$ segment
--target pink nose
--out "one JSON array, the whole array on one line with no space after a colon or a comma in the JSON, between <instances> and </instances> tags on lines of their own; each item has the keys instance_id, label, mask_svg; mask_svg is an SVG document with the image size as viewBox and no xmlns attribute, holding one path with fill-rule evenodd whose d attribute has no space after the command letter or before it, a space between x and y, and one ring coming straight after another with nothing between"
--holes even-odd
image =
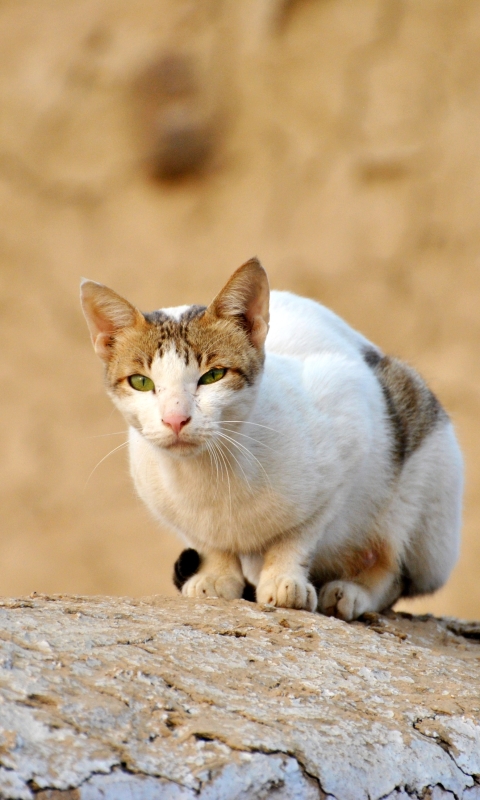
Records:
<instances>
[{"instance_id":1,"label":"pink nose","mask_svg":"<svg viewBox=\"0 0 480 800\"><path fill-rule=\"evenodd\" d=\"M172 429L175 433L178 436L182 428L187 425L191 418L177 412L173 412L171 413L166 413L162 420L164 424Z\"/></svg>"}]
</instances>

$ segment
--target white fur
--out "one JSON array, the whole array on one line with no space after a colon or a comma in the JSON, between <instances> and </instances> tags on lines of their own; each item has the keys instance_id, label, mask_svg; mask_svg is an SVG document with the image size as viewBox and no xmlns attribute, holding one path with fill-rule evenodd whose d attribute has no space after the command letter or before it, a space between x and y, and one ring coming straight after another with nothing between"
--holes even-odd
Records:
<instances>
[{"instance_id":1,"label":"white fur","mask_svg":"<svg viewBox=\"0 0 480 800\"><path fill-rule=\"evenodd\" d=\"M445 581L458 555L463 465L453 431L447 418L438 425L407 460L398 478L391 460L391 434L380 384L361 354L364 346L374 346L330 311L315 302L286 293L272 292L264 372L254 388L230 390L226 379L198 387L199 369L196 364L186 365L173 349L152 363L151 375L157 392L136 392L116 401L126 418L139 420L130 429L131 471L139 494L157 517L175 529L204 556L200 571L183 586L185 595L241 597L244 575L257 584L257 600L278 605L314 609L318 598L307 577L349 542L359 545L377 531L390 543L398 561L406 564L418 591L433 591ZM338 614L348 620L367 610L381 609L393 601L394 573L373 589L338 580L322 588L319 607L326 611L334 602ZM192 419L182 434L186 444L181 451L161 420L166 411L176 409ZM222 431L238 444L217 438ZM167 310L177 319L183 308ZM207 450L215 441L222 453Z\"/></svg>"}]
</instances>

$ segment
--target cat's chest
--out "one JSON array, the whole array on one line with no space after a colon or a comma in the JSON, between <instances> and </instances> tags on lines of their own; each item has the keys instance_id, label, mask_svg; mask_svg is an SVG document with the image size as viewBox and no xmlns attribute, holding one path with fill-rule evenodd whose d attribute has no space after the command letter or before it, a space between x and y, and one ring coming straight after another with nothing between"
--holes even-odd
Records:
<instances>
[{"instance_id":1,"label":"cat's chest","mask_svg":"<svg viewBox=\"0 0 480 800\"><path fill-rule=\"evenodd\" d=\"M247 490L235 486L235 482L230 475L230 494L227 490L220 495L213 490L201 496L191 492L188 497L168 505L162 504L162 512L168 516L172 524L184 531L191 543L201 549L208 548L228 549L240 553L248 553L262 550L267 542L278 534L278 530L287 528L296 523L297 511L270 489L265 487L250 495Z\"/></svg>"},{"instance_id":2,"label":"cat's chest","mask_svg":"<svg viewBox=\"0 0 480 800\"><path fill-rule=\"evenodd\" d=\"M168 469L154 458L148 448L141 453L137 450L131 453L132 474L139 494L155 515L184 534L192 545L200 549L209 548L229 549L245 553L261 550L268 541L277 535L279 530L298 524L302 506L279 492L266 480L262 485L249 483L242 474L213 469L207 464L203 470Z\"/></svg>"}]
</instances>

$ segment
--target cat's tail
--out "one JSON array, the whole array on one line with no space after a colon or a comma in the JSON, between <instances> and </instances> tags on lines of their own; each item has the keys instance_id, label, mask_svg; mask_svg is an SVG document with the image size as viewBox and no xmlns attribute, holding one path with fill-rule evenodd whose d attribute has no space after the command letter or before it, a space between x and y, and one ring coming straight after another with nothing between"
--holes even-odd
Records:
<instances>
[{"instance_id":1,"label":"cat's tail","mask_svg":"<svg viewBox=\"0 0 480 800\"><path fill-rule=\"evenodd\" d=\"M194 548L189 548L182 551L174 565L173 578L173 582L176 588L180 591L187 580L197 573L201 565L201 556ZM255 587L247 581L243 591L242 599L253 602L256 601Z\"/></svg>"}]
</instances>

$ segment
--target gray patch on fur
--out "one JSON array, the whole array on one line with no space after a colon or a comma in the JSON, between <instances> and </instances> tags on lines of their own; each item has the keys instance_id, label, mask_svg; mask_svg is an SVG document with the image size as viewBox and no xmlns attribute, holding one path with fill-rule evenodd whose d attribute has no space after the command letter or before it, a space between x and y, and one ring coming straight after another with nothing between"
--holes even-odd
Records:
<instances>
[{"instance_id":1,"label":"gray patch on fur","mask_svg":"<svg viewBox=\"0 0 480 800\"><path fill-rule=\"evenodd\" d=\"M156 324L161 324L167 321L169 318L167 314L160 310L152 311L153 312L144 313L144 316L147 321Z\"/></svg>"},{"instance_id":2,"label":"gray patch on fur","mask_svg":"<svg viewBox=\"0 0 480 800\"><path fill-rule=\"evenodd\" d=\"M197 317L203 316L204 312L206 311L206 307L201 305L192 305L181 315L179 319L179 323L187 324Z\"/></svg>"},{"instance_id":3,"label":"gray patch on fur","mask_svg":"<svg viewBox=\"0 0 480 800\"><path fill-rule=\"evenodd\" d=\"M363 352L363 356L365 361L372 369L377 367L383 356L379 351L372 347L370 347L365 349Z\"/></svg>"},{"instance_id":4,"label":"gray patch on fur","mask_svg":"<svg viewBox=\"0 0 480 800\"><path fill-rule=\"evenodd\" d=\"M363 352L364 360L373 371L379 381L384 395L387 412L394 432L394 458L397 464L401 464L418 448L425 438L436 426L439 420L448 418L436 397L416 371L406 364L395 358L381 355L371 347Z\"/></svg>"}]
</instances>

